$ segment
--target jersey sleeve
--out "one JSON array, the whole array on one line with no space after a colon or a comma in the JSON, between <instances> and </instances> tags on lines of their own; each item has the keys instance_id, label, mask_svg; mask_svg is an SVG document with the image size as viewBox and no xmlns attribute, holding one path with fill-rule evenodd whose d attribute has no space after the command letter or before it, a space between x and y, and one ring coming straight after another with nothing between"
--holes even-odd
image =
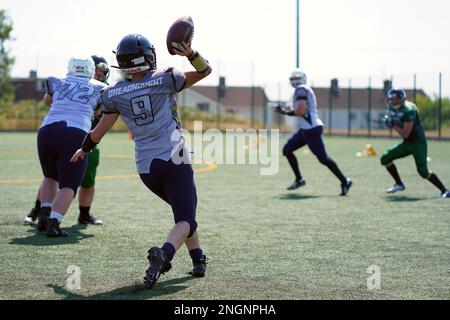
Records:
<instances>
[{"instance_id":1,"label":"jersey sleeve","mask_svg":"<svg viewBox=\"0 0 450 320\"><path fill-rule=\"evenodd\" d=\"M302 100L307 100L308 96L308 92L307 92L306 88L302 87L301 88L297 88L295 91L295 93L294 97L295 101Z\"/></svg>"},{"instance_id":2,"label":"jersey sleeve","mask_svg":"<svg viewBox=\"0 0 450 320\"><path fill-rule=\"evenodd\" d=\"M61 81L60 79L53 77L49 77L46 82L46 85L45 92L51 96L53 96L54 92L59 85L60 85Z\"/></svg>"},{"instance_id":3,"label":"jersey sleeve","mask_svg":"<svg viewBox=\"0 0 450 320\"><path fill-rule=\"evenodd\" d=\"M183 90L186 84L186 78L185 73L177 69L173 68L169 68L166 72L170 72L171 74L173 84L174 88L174 92L179 92Z\"/></svg>"},{"instance_id":4,"label":"jersey sleeve","mask_svg":"<svg viewBox=\"0 0 450 320\"><path fill-rule=\"evenodd\" d=\"M416 118L416 111L412 109L404 113L403 118L402 116L402 120L403 122L408 121L414 121Z\"/></svg>"},{"instance_id":5,"label":"jersey sleeve","mask_svg":"<svg viewBox=\"0 0 450 320\"><path fill-rule=\"evenodd\" d=\"M108 93L107 91L103 91L101 95L101 103L102 113L107 114L117 113L119 114L120 113L115 106L113 101L112 100L108 98Z\"/></svg>"}]
</instances>

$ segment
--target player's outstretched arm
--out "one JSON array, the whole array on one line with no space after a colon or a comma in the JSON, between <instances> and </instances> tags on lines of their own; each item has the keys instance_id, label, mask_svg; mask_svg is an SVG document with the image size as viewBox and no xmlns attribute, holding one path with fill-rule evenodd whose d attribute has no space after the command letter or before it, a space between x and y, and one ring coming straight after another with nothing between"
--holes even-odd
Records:
<instances>
[{"instance_id":1,"label":"player's outstretched arm","mask_svg":"<svg viewBox=\"0 0 450 320\"><path fill-rule=\"evenodd\" d=\"M188 43L182 42L180 49L172 49L178 55L187 57L190 62L197 71L185 72L186 78L186 83L184 89L188 88L207 76L212 72L212 70L207 60L201 56L198 52L192 49Z\"/></svg>"},{"instance_id":2,"label":"player's outstretched arm","mask_svg":"<svg viewBox=\"0 0 450 320\"><path fill-rule=\"evenodd\" d=\"M85 155L89 154L96 144L98 144L106 133L110 130L119 117L119 113L112 113L110 114L104 114L95 128L90 132L86 136L83 142L82 147L75 152L70 161L72 162L76 162L80 160L83 160Z\"/></svg>"}]
</instances>

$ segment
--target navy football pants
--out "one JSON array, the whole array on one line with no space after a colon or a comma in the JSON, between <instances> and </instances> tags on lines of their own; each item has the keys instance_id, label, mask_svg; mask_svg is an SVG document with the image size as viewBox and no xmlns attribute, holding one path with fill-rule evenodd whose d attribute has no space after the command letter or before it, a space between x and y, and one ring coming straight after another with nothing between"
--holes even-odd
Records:
<instances>
[{"instance_id":1,"label":"navy football pants","mask_svg":"<svg viewBox=\"0 0 450 320\"><path fill-rule=\"evenodd\" d=\"M166 161L159 159L153 159L150 168L150 173L146 174L140 174L140 177L144 184L154 193L170 205L171 205L174 217L175 224L182 221L188 222L190 226L190 231L189 236L190 238L197 229L196 214L197 198L196 189L193 177L193 170L191 164L182 164L176 165L170 160Z\"/></svg>"},{"instance_id":2,"label":"navy football pants","mask_svg":"<svg viewBox=\"0 0 450 320\"><path fill-rule=\"evenodd\" d=\"M346 183L346 178L339 169L333 159L330 158L326 152L322 137L323 129L321 125L308 130L303 130L301 129L291 137L283 148L283 154L288 160L296 176L297 181L301 179L301 176L297 160L293 152L301 148L306 145L310 148L311 152L316 156L320 163L328 167L342 183Z\"/></svg>"},{"instance_id":3,"label":"navy football pants","mask_svg":"<svg viewBox=\"0 0 450 320\"><path fill-rule=\"evenodd\" d=\"M70 160L73 155L81 146L86 132L80 129L72 127L67 127L65 120L47 125L39 129L37 139L38 152L42 170L45 177L50 178L59 182L59 188L71 188L76 195L77 190L81 183L87 167L87 156L83 160L72 164Z\"/></svg>"}]
</instances>

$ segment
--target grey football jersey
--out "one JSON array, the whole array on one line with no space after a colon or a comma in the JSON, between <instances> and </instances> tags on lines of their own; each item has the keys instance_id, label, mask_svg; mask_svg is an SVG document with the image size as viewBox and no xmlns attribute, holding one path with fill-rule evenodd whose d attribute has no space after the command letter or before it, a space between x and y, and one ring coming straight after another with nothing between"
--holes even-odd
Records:
<instances>
[{"instance_id":1,"label":"grey football jersey","mask_svg":"<svg viewBox=\"0 0 450 320\"><path fill-rule=\"evenodd\" d=\"M297 118L297 125L298 129L302 129L306 130L311 129L317 126L323 126L323 122L320 120L318 110L316 97L311 87L307 85L301 85L295 89L293 100L293 104L295 108L296 102L299 98L306 99L307 103L307 109L308 107L307 113L303 116Z\"/></svg>"},{"instance_id":2,"label":"grey football jersey","mask_svg":"<svg viewBox=\"0 0 450 320\"><path fill-rule=\"evenodd\" d=\"M135 145L135 156L138 173L149 173L152 160L156 158L167 161L171 158L172 154L183 141L182 137L178 132L181 127L177 112L176 93L184 88L186 81L185 74L178 70L171 68L161 71L150 71L138 82L122 81L113 86L107 87L102 94L103 111L105 114L112 113L119 113L132 134Z\"/></svg>"}]
</instances>

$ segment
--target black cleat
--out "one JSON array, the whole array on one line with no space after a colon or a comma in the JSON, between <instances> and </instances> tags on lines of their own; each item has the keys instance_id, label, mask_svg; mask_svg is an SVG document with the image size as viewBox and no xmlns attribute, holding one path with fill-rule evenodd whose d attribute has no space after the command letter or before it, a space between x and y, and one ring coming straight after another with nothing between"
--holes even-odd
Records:
<instances>
[{"instance_id":1,"label":"black cleat","mask_svg":"<svg viewBox=\"0 0 450 320\"><path fill-rule=\"evenodd\" d=\"M195 277L203 277L205 276L206 264L207 258L204 254L202 258L200 261L198 261L193 263L193 267L189 273L191 275Z\"/></svg>"},{"instance_id":2,"label":"black cleat","mask_svg":"<svg viewBox=\"0 0 450 320\"><path fill-rule=\"evenodd\" d=\"M148 250L148 259L150 263L149 267L146 271L146 275L144 278L144 285L146 289L152 289L158 279L159 279L160 275L170 270L172 266L170 262L168 262L163 251L157 247L153 247Z\"/></svg>"},{"instance_id":3,"label":"black cleat","mask_svg":"<svg viewBox=\"0 0 450 320\"><path fill-rule=\"evenodd\" d=\"M51 211L51 208L47 207L43 208L41 208L39 214L39 218L37 226L37 230L40 232L42 232L46 231L49 223L49 219Z\"/></svg>"},{"instance_id":4,"label":"black cleat","mask_svg":"<svg viewBox=\"0 0 450 320\"><path fill-rule=\"evenodd\" d=\"M353 183L348 177L345 184L341 184L341 194L339 195L344 196L347 194Z\"/></svg>"},{"instance_id":5,"label":"black cleat","mask_svg":"<svg viewBox=\"0 0 450 320\"><path fill-rule=\"evenodd\" d=\"M36 210L36 208L32 208L29 214L25 217L23 222L24 222L25 225L35 225L39 214L39 210Z\"/></svg>"},{"instance_id":6,"label":"black cleat","mask_svg":"<svg viewBox=\"0 0 450 320\"><path fill-rule=\"evenodd\" d=\"M59 220L52 218L54 219L50 219L48 224L47 231L47 237L67 237L68 235L68 233L64 231L60 228L60 222L57 221Z\"/></svg>"},{"instance_id":7,"label":"black cleat","mask_svg":"<svg viewBox=\"0 0 450 320\"><path fill-rule=\"evenodd\" d=\"M84 217L80 215L79 215L78 219L78 223L80 224L89 225L87 224L98 225L103 225L103 221L95 218L94 216L90 215L88 217Z\"/></svg>"},{"instance_id":8,"label":"black cleat","mask_svg":"<svg viewBox=\"0 0 450 320\"><path fill-rule=\"evenodd\" d=\"M296 180L286 189L289 190L294 190L305 185L306 183L307 182L303 179L299 179L301 180Z\"/></svg>"}]
</instances>

